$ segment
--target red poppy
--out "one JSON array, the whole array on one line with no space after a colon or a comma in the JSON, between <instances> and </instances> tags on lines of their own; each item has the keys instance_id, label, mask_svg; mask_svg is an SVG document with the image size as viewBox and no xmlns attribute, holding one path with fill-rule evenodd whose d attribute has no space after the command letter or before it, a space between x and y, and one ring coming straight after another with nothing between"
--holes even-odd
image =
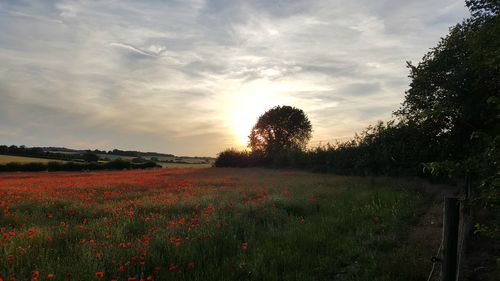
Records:
<instances>
[{"instance_id":1,"label":"red poppy","mask_svg":"<svg viewBox=\"0 0 500 281\"><path fill-rule=\"evenodd\" d=\"M169 268L170 271L176 271L178 267L177 264L173 263L170 263L168 268Z\"/></svg>"},{"instance_id":2,"label":"red poppy","mask_svg":"<svg viewBox=\"0 0 500 281\"><path fill-rule=\"evenodd\" d=\"M99 279L103 278L104 274L104 272L100 271L101 272L96 272L96 277L101 278Z\"/></svg>"},{"instance_id":3,"label":"red poppy","mask_svg":"<svg viewBox=\"0 0 500 281\"><path fill-rule=\"evenodd\" d=\"M244 242L246 243L241 243L241 249L245 251L248 250L248 243Z\"/></svg>"},{"instance_id":4,"label":"red poppy","mask_svg":"<svg viewBox=\"0 0 500 281\"><path fill-rule=\"evenodd\" d=\"M51 273L50 272L47 276L47 279L51 279L55 278L55 274Z\"/></svg>"}]
</instances>

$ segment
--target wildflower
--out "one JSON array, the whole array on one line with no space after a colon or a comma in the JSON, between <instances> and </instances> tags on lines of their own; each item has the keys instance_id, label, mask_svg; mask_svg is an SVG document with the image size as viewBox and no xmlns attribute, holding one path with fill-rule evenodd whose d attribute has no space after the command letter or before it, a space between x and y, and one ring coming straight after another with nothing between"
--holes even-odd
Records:
<instances>
[{"instance_id":1,"label":"wildflower","mask_svg":"<svg viewBox=\"0 0 500 281\"><path fill-rule=\"evenodd\" d=\"M145 279L148 281L153 281L153 277L151 276L149 276Z\"/></svg>"},{"instance_id":2,"label":"wildflower","mask_svg":"<svg viewBox=\"0 0 500 281\"><path fill-rule=\"evenodd\" d=\"M54 239L49 235L47 235L46 238L47 241L51 241Z\"/></svg>"},{"instance_id":3,"label":"wildflower","mask_svg":"<svg viewBox=\"0 0 500 281\"><path fill-rule=\"evenodd\" d=\"M100 271L98 272L96 272L96 277L100 279L103 278L104 274L104 272Z\"/></svg>"},{"instance_id":4,"label":"wildflower","mask_svg":"<svg viewBox=\"0 0 500 281\"><path fill-rule=\"evenodd\" d=\"M137 281L137 278L135 277L128 277L127 281Z\"/></svg>"},{"instance_id":5,"label":"wildflower","mask_svg":"<svg viewBox=\"0 0 500 281\"><path fill-rule=\"evenodd\" d=\"M169 267L169 271L176 271L178 267L177 264L173 263L170 263L168 269Z\"/></svg>"},{"instance_id":6,"label":"wildflower","mask_svg":"<svg viewBox=\"0 0 500 281\"><path fill-rule=\"evenodd\" d=\"M248 250L248 243L244 242L246 243L241 243L241 249L245 251Z\"/></svg>"},{"instance_id":7,"label":"wildflower","mask_svg":"<svg viewBox=\"0 0 500 281\"><path fill-rule=\"evenodd\" d=\"M181 245L182 239L182 238L171 237L170 240L170 242L175 244L176 247L179 247Z\"/></svg>"},{"instance_id":8,"label":"wildflower","mask_svg":"<svg viewBox=\"0 0 500 281\"><path fill-rule=\"evenodd\" d=\"M28 232L28 236L29 240L32 240L33 239L33 235L34 237L38 232L38 230L34 229L29 229Z\"/></svg>"},{"instance_id":9,"label":"wildflower","mask_svg":"<svg viewBox=\"0 0 500 281\"><path fill-rule=\"evenodd\" d=\"M47 276L47 279L51 279L55 278L55 274L51 273L50 272Z\"/></svg>"},{"instance_id":10,"label":"wildflower","mask_svg":"<svg viewBox=\"0 0 500 281\"><path fill-rule=\"evenodd\" d=\"M95 241L91 239L90 241L89 239L89 243L92 247L95 243Z\"/></svg>"},{"instance_id":11,"label":"wildflower","mask_svg":"<svg viewBox=\"0 0 500 281\"><path fill-rule=\"evenodd\" d=\"M96 255L97 258L101 258L103 254L99 252L97 252Z\"/></svg>"},{"instance_id":12,"label":"wildflower","mask_svg":"<svg viewBox=\"0 0 500 281\"><path fill-rule=\"evenodd\" d=\"M14 261L14 255L9 255L7 256L7 260L10 264L11 263Z\"/></svg>"}]
</instances>

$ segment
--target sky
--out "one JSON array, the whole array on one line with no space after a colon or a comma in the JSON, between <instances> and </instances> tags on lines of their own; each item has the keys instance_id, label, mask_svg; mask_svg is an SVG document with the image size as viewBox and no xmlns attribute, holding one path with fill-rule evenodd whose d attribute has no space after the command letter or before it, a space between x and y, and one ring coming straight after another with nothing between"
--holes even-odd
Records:
<instances>
[{"instance_id":1,"label":"sky","mask_svg":"<svg viewBox=\"0 0 500 281\"><path fill-rule=\"evenodd\" d=\"M389 120L393 111L400 107L409 84L407 61L417 62L447 34L449 27L463 20L469 14L461 0L246 0L166 0L136 1L114 0L105 1L75 0L0 0L0 144L36 146L61 146L83 149L119 149L151 151L193 156L213 156L228 147L243 148L251 128L261 114L276 105L292 105L305 111L314 127L310 146L347 139L378 120Z\"/></svg>"}]
</instances>

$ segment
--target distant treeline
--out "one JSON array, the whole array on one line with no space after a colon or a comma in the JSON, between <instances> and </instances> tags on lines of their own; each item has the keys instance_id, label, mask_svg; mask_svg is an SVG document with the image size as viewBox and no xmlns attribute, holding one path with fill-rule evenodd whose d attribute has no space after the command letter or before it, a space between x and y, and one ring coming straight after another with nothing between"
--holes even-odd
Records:
<instances>
[{"instance_id":1,"label":"distant treeline","mask_svg":"<svg viewBox=\"0 0 500 281\"><path fill-rule=\"evenodd\" d=\"M138 169L159 168L162 167L153 162L141 163L133 163L118 159L104 163L90 162L81 163L73 162L67 162L63 163L59 162L37 163L18 163L16 162L4 164L0 164L0 172L9 172L24 171L28 172L43 171L69 171L102 170L113 170L134 169Z\"/></svg>"},{"instance_id":2,"label":"distant treeline","mask_svg":"<svg viewBox=\"0 0 500 281\"><path fill-rule=\"evenodd\" d=\"M96 150L76 150L64 148L38 147L31 147L11 145L11 146L4 145L0 145L0 154L14 155L38 157L43 158L65 160L69 160L82 159L82 155L90 153L97 154L102 154L135 157L176 157L171 154L165 154L154 152L149 152L131 151L115 149L107 151L95 149Z\"/></svg>"},{"instance_id":3,"label":"distant treeline","mask_svg":"<svg viewBox=\"0 0 500 281\"><path fill-rule=\"evenodd\" d=\"M154 152L148 152L132 151L115 149L111 150L108 151L95 149L96 150L88 150L85 152L90 152L98 154L118 155L122 156L137 157L175 157L174 155L170 154L165 154Z\"/></svg>"},{"instance_id":4,"label":"distant treeline","mask_svg":"<svg viewBox=\"0 0 500 281\"><path fill-rule=\"evenodd\" d=\"M51 152L47 151L40 147L29 147L12 145L10 146L4 145L0 145L0 154L9 155L23 156L32 157L52 159L71 161L76 161L74 160L82 159L82 154L65 153L61 152Z\"/></svg>"}]
</instances>

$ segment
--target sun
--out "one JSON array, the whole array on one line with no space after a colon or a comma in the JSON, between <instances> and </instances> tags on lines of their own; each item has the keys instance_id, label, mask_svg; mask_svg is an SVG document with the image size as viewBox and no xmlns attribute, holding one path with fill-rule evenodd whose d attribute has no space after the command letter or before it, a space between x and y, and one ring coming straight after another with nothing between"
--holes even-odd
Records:
<instances>
[{"instance_id":1,"label":"sun","mask_svg":"<svg viewBox=\"0 0 500 281\"><path fill-rule=\"evenodd\" d=\"M246 147L248 143L248 136L250 135L252 127L254 126L260 116L275 105L272 98L257 94L238 94L234 100L230 118L231 122L230 126L231 126L236 144L240 147Z\"/></svg>"},{"instance_id":2,"label":"sun","mask_svg":"<svg viewBox=\"0 0 500 281\"><path fill-rule=\"evenodd\" d=\"M228 118L234 145L238 148L247 148L248 140L252 128L258 120L259 116L275 106L287 104L291 105L295 104L294 99L287 94L291 92L298 91L310 90L310 86L295 82L287 81L276 82L276 81L259 80L236 88L228 93L224 103L227 110L225 116Z\"/></svg>"},{"instance_id":3,"label":"sun","mask_svg":"<svg viewBox=\"0 0 500 281\"><path fill-rule=\"evenodd\" d=\"M250 110L244 110L246 111L234 112L231 121L232 122L233 134L235 135L236 141L238 146L246 146L248 143L248 137L250 133L253 126L257 120L259 113L254 112L250 112Z\"/></svg>"}]
</instances>

